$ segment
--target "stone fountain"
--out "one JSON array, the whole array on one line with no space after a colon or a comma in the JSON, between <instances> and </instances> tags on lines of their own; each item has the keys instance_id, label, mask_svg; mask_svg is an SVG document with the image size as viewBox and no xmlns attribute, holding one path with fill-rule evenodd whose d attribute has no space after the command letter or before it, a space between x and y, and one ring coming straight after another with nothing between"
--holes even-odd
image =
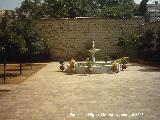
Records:
<instances>
[{"instance_id":1,"label":"stone fountain","mask_svg":"<svg viewBox=\"0 0 160 120\"><path fill-rule=\"evenodd\" d=\"M95 47L95 43L93 40L92 47L90 50L86 50L91 53L92 57L92 61L94 64L92 66L92 74L97 74L110 72L111 71L111 67L112 67L111 63L101 62L100 61L96 62L95 55L100 49L96 49ZM79 74L85 74L86 72L87 67L88 67L86 63L84 62L78 62L76 67L75 68L76 73Z\"/></svg>"}]
</instances>

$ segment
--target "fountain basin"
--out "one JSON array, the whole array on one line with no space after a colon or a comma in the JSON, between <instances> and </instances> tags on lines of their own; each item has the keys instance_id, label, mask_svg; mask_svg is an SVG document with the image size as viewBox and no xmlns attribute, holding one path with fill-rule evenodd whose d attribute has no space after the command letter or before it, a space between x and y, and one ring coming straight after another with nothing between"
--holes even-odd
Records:
<instances>
[{"instance_id":1,"label":"fountain basin","mask_svg":"<svg viewBox=\"0 0 160 120\"><path fill-rule=\"evenodd\" d=\"M102 62L104 63L100 62L102 63L98 62L100 63L94 63L94 65L92 67L92 74L98 74L107 73L111 72L111 67L112 67L111 63L106 63ZM85 74L86 72L86 70L88 66L87 67L86 63L78 63L76 67L75 68L76 73L79 74Z\"/></svg>"},{"instance_id":2,"label":"fountain basin","mask_svg":"<svg viewBox=\"0 0 160 120\"><path fill-rule=\"evenodd\" d=\"M92 54L95 54L96 52L100 50L101 49L94 49L96 48L90 50L86 50Z\"/></svg>"}]
</instances>

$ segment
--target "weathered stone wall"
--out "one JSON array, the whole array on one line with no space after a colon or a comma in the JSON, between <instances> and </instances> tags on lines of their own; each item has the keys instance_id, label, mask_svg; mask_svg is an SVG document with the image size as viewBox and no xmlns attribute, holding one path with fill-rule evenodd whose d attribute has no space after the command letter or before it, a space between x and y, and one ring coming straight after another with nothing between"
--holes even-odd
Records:
<instances>
[{"instance_id":1,"label":"weathered stone wall","mask_svg":"<svg viewBox=\"0 0 160 120\"><path fill-rule=\"evenodd\" d=\"M156 21L154 22L143 24L142 24L140 28L141 28L141 32L144 33L146 30L152 28L150 29L155 29L160 30L160 21Z\"/></svg>"},{"instance_id":2,"label":"weathered stone wall","mask_svg":"<svg viewBox=\"0 0 160 120\"><path fill-rule=\"evenodd\" d=\"M79 19L45 19L36 21L36 28L42 36L43 37L47 39L50 39L49 43L53 45L51 52L52 52L53 57L64 58L68 58L72 56L75 57L79 53L86 52L86 50L89 49L90 44L91 46L92 41L95 41L96 48L102 49L95 55L99 59L103 59L104 57L109 55L120 54L121 51L119 47L117 47L118 38L124 36L128 36L130 35L139 29L139 26L145 21L142 19L113 19L93 18L87 18L81 19L83 18Z\"/></svg>"}]
</instances>

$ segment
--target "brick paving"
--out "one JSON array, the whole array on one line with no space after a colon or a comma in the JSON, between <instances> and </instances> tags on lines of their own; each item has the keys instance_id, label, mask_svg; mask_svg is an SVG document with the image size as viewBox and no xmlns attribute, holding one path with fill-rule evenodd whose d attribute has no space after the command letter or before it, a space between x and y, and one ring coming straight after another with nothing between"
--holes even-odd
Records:
<instances>
[{"instance_id":1,"label":"brick paving","mask_svg":"<svg viewBox=\"0 0 160 120\"><path fill-rule=\"evenodd\" d=\"M96 74L92 75L76 74L70 75L59 71L59 64L55 62L50 63L19 86L13 90L0 97L0 120L160 120L160 69L136 64L129 64L128 70L121 72L117 74Z\"/></svg>"}]
</instances>

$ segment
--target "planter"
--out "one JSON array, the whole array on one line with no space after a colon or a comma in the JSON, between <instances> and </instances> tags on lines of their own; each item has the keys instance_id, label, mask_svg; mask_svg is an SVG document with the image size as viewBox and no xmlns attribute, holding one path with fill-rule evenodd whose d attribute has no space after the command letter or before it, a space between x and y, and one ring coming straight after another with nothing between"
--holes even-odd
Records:
<instances>
[{"instance_id":1,"label":"planter","mask_svg":"<svg viewBox=\"0 0 160 120\"><path fill-rule=\"evenodd\" d=\"M118 63L114 63L111 68L111 72L112 71L116 73L118 73L120 68L120 65Z\"/></svg>"},{"instance_id":2,"label":"planter","mask_svg":"<svg viewBox=\"0 0 160 120\"><path fill-rule=\"evenodd\" d=\"M124 64L120 67L122 67L122 71L128 67L126 66L128 65Z\"/></svg>"},{"instance_id":3,"label":"planter","mask_svg":"<svg viewBox=\"0 0 160 120\"><path fill-rule=\"evenodd\" d=\"M59 67L61 71L64 71L65 69L64 65L63 64Z\"/></svg>"}]
</instances>

